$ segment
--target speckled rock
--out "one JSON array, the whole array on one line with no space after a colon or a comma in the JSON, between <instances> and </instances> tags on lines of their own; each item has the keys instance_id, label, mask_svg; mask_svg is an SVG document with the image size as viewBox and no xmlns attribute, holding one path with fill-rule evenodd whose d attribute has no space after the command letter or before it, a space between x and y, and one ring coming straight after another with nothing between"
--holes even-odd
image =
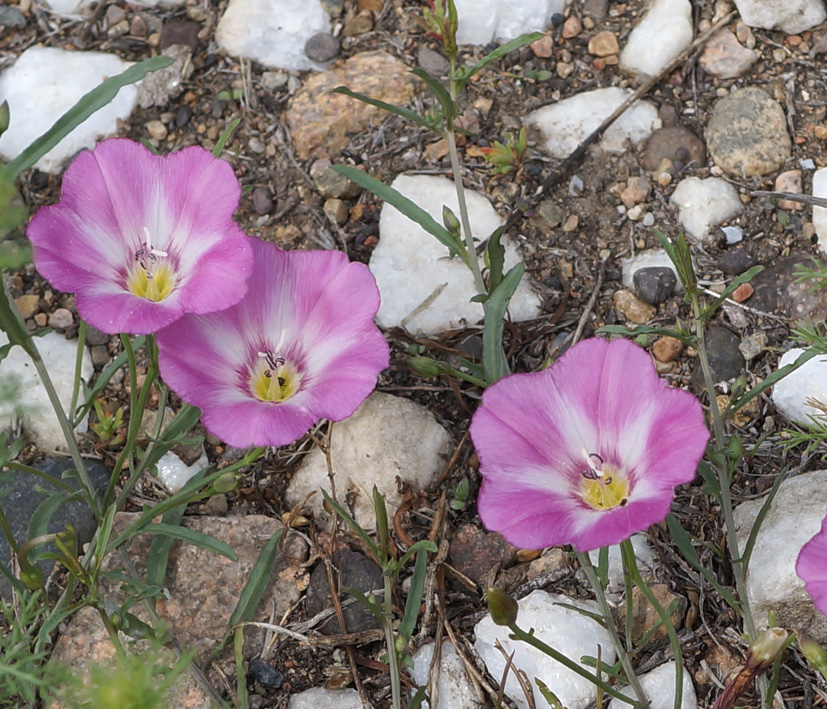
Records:
<instances>
[{"instance_id":1,"label":"speckled rock","mask_svg":"<svg viewBox=\"0 0 827 709\"><path fill-rule=\"evenodd\" d=\"M782 167L791 154L791 142L787 129L785 116L781 105L760 88L749 87L733 91L729 96L719 100L716 104L705 134L707 145L714 162L731 175L740 178L768 174Z\"/></svg>"},{"instance_id":2,"label":"speckled rock","mask_svg":"<svg viewBox=\"0 0 827 709\"><path fill-rule=\"evenodd\" d=\"M729 381L740 375L745 363L739 348L740 340L736 334L727 328L720 326L711 326L706 333L706 343L709 362L712 372L714 382ZM699 363L695 364L692 377L692 383L696 390L706 389L702 370Z\"/></svg>"},{"instance_id":3,"label":"speckled rock","mask_svg":"<svg viewBox=\"0 0 827 709\"><path fill-rule=\"evenodd\" d=\"M283 117L291 130L299 159L334 156L347 146L350 135L360 132L376 117L384 117L384 113L374 107L343 95L331 93L332 89L341 85L374 98L405 107L414 97L418 81L401 61L382 51L372 51L354 55L341 66L309 77L292 99Z\"/></svg>"},{"instance_id":4,"label":"speckled rock","mask_svg":"<svg viewBox=\"0 0 827 709\"><path fill-rule=\"evenodd\" d=\"M807 319L819 322L827 320L827 291L813 289L810 283L798 279L796 272L802 266L812 268L813 264L808 255L799 254L782 258L753 277L750 282L754 289L749 305L758 310L775 314L797 321Z\"/></svg>"},{"instance_id":5,"label":"speckled rock","mask_svg":"<svg viewBox=\"0 0 827 709\"><path fill-rule=\"evenodd\" d=\"M758 59L758 53L741 45L734 33L725 29L715 34L706 44L698 60L700 66L707 74L720 78L736 78L744 75Z\"/></svg>"},{"instance_id":6,"label":"speckled rock","mask_svg":"<svg viewBox=\"0 0 827 709\"><path fill-rule=\"evenodd\" d=\"M656 315L656 309L651 305L644 302L631 292L626 290L618 290L613 297L613 303L616 310L628 321L634 324L644 324L650 321Z\"/></svg>"},{"instance_id":7,"label":"speckled rock","mask_svg":"<svg viewBox=\"0 0 827 709\"><path fill-rule=\"evenodd\" d=\"M822 23L827 15L824 4L821 0L735 0L735 4L742 19L748 26L774 30L779 29L789 34L795 34L812 28Z\"/></svg>"}]
</instances>

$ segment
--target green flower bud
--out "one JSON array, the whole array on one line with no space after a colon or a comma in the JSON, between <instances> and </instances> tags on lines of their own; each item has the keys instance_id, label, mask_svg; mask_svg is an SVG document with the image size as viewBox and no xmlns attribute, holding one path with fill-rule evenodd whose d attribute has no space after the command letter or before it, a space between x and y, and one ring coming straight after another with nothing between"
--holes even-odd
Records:
<instances>
[{"instance_id":1,"label":"green flower bud","mask_svg":"<svg viewBox=\"0 0 827 709\"><path fill-rule=\"evenodd\" d=\"M799 635L798 640L799 648L811 666L822 674L827 680L827 651L819 644L813 640Z\"/></svg>"},{"instance_id":2,"label":"green flower bud","mask_svg":"<svg viewBox=\"0 0 827 709\"><path fill-rule=\"evenodd\" d=\"M217 493L227 493L236 489L241 480L241 476L236 472L229 472L222 475L213 483L213 490Z\"/></svg>"},{"instance_id":3,"label":"green flower bud","mask_svg":"<svg viewBox=\"0 0 827 709\"><path fill-rule=\"evenodd\" d=\"M409 358L408 363L411 368L415 372L421 376L428 378L434 378L439 376L444 373L441 364L430 357L417 356Z\"/></svg>"},{"instance_id":4,"label":"green flower bud","mask_svg":"<svg viewBox=\"0 0 827 709\"><path fill-rule=\"evenodd\" d=\"M447 205L443 205L442 217L443 223L446 229L453 234L460 234L460 222L458 218L454 213Z\"/></svg>"},{"instance_id":5,"label":"green flower bud","mask_svg":"<svg viewBox=\"0 0 827 709\"><path fill-rule=\"evenodd\" d=\"M788 632L782 628L774 627L763 631L749 647L747 659L747 667L755 672L763 672L770 668L773 664L777 655L784 649L788 636Z\"/></svg>"},{"instance_id":6,"label":"green flower bud","mask_svg":"<svg viewBox=\"0 0 827 709\"><path fill-rule=\"evenodd\" d=\"M487 603L490 615L495 624L508 627L516 622L518 611L518 606L517 602L501 589L490 587L486 590Z\"/></svg>"},{"instance_id":7,"label":"green flower bud","mask_svg":"<svg viewBox=\"0 0 827 709\"><path fill-rule=\"evenodd\" d=\"M10 121L10 110L9 106L8 101L3 101L0 105L0 136L8 129Z\"/></svg>"},{"instance_id":8,"label":"green flower bud","mask_svg":"<svg viewBox=\"0 0 827 709\"><path fill-rule=\"evenodd\" d=\"M27 588L33 591L41 589L45 586L45 579L42 571L37 565L29 565L28 569L20 571L20 579Z\"/></svg>"}]
</instances>

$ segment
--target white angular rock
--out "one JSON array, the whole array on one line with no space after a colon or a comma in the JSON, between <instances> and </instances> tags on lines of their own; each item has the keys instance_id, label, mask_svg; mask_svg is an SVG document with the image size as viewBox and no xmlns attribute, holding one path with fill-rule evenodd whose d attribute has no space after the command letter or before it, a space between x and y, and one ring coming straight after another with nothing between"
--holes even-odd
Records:
<instances>
[{"instance_id":1,"label":"white angular rock","mask_svg":"<svg viewBox=\"0 0 827 709\"><path fill-rule=\"evenodd\" d=\"M645 534L639 533L631 537L632 544L639 570L644 578L651 577L654 560L654 553L649 542L648 538ZM608 574L609 585L607 591L613 594L622 593L625 587L621 553L619 544L609 545ZM592 565L597 566L599 562L599 549L588 552Z\"/></svg>"},{"instance_id":2,"label":"white angular rock","mask_svg":"<svg viewBox=\"0 0 827 709\"><path fill-rule=\"evenodd\" d=\"M45 389L31 359L21 347L15 345L0 365L0 380L3 384L1 391L10 385L13 392L16 388L19 396L16 400L0 397L0 429L12 424L21 414L25 428L42 450L66 450L65 439ZM51 332L34 340L43 359L63 407L67 412L71 402L74 380L74 369L77 350L77 341L71 341L56 333ZM94 370L88 349L83 350L81 376L87 383ZM84 433L87 429L87 418L75 430ZM0 331L0 347L9 341L4 332Z\"/></svg>"},{"instance_id":3,"label":"white angular rock","mask_svg":"<svg viewBox=\"0 0 827 709\"><path fill-rule=\"evenodd\" d=\"M176 492L182 488L192 477L209 464L209 462L202 448L202 454L198 461L189 466L171 450L161 457L157 464L157 475L160 482L171 492Z\"/></svg>"},{"instance_id":4,"label":"white angular rock","mask_svg":"<svg viewBox=\"0 0 827 709\"><path fill-rule=\"evenodd\" d=\"M44 0L45 7L55 14L72 18L79 18L84 16L90 6L96 4L96 0Z\"/></svg>"},{"instance_id":5,"label":"white angular rock","mask_svg":"<svg viewBox=\"0 0 827 709\"><path fill-rule=\"evenodd\" d=\"M774 386L772 392L772 399L777 409L789 419L804 424L810 424L810 416L821 415L823 411L809 405L807 399L814 399L827 405L827 356L817 356L807 362L798 369L785 377ZM796 348L788 351L781 358L778 364L778 368L794 363L798 357L805 350Z\"/></svg>"},{"instance_id":6,"label":"white angular rock","mask_svg":"<svg viewBox=\"0 0 827 709\"><path fill-rule=\"evenodd\" d=\"M689 0L655 0L640 23L633 29L620 56L620 69L638 76L652 76L657 74L690 44L693 36L692 7Z\"/></svg>"},{"instance_id":7,"label":"white angular rock","mask_svg":"<svg viewBox=\"0 0 827 709\"><path fill-rule=\"evenodd\" d=\"M220 48L232 56L255 60L270 68L294 70L324 69L324 65L308 59L304 52L305 43L315 34L330 31L330 21L319 0L305 0L299 3L292 0L231 0L216 29L215 38Z\"/></svg>"},{"instance_id":8,"label":"white angular rock","mask_svg":"<svg viewBox=\"0 0 827 709\"><path fill-rule=\"evenodd\" d=\"M827 252L827 208L815 206L813 208L813 223L819 242L820 251ZM813 173L812 190L813 197L827 198L827 168L822 168Z\"/></svg>"},{"instance_id":9,"label":"white angular rock","mask_svg":"<svg viewBox=\"0 0 827 709\"><path fill-rule=\"evenodd\" d=\"M656 267L666 267L672 269L675 274L677 281L677 290L682 292L683 288L674 265L666 252L662 249L651 249L649 250L640 252L633 256L621 259L622 279L623 285L629 289L634 289L634 284L633 280L635 272L643 268Z\"/></svg>"},{"instance_id":10,"label":"white angular rock","mask_svg":"<svg viewBox=\"0 0 827 709\"><path fill-rule=\"evenodd\" d=\"M675 700L675 661L669 661L639 677L643 689L651 703L649 709L673 709ZM690 673L684 668L682 683L682 690L681 709L697 709L697 700ZM609 709L628 709L630 704L614 697L610 702ZM630 696L634 696L631 689L626 686L621 686L617 690Z\"/></svg>"},{"instance_id":11,"label":"white angular rock","mask_svg":"<svg viewBox=\"0 0 827 709\"><path fill-rule=\"evenodd\" d=\"M375 528L372 492L374 485L384 497L391 517L401 502L396 482L397 475L415 489L425 488L432 483L441 470L450 451L451 437L427 409L412 401L382 393L376 392L347 421L334 424L330 449L338 497L342 501L346 493L355 492L353 514L358 523L371 532ZM327 463L324 454L317 448L307 455L295 474L287 490L287 500L290 505L300 504L309 493L316 493L308 502L318 519L328 519L319 490L323 488L330 492Z\"/></svg>"},{"instance_id":12,"label":"white angular rock","mask_svg":"<svg viewBox=\"0 0 827 709\"><path fill-rule=\"evenodd\" d=\"M533 628L537 637L577 663L584 654L596 658L599 644L602 660L610 664L615 661L615 653L608 632L596 622L576 611L555 604L563 603L573 605L593 613L599 613L596 603L589 601L579 601L562 595L536 590L519 601L518 625L525 630ZM475 648L482 658L490 674L497 678L502 677L506 661L504 655L494 647L495 641L499 641L508 656L514 653L513 667L525 671L533 688L537 709L551 709L536 687L534 679L539 678L552 690L567 709L584 709L596 696L595 685L524 642L509 638L509 628L495 625L487 615L475 627ZM521 709L526 709L528 705L514 673L509 672L504 692Z\"/></svg>"},{"instance_id":13,"label":"white angular rock","mask_svg":"<svg viewBox=\"0 0 827 709\"><path fill-rule=\"evenodd\" d=\"M322 688L313 688L291 696L288 705L288 709L362 709L363 705L358 692L354 689L329 690Z\"/></svg>"},{"instance_id":14,"label":"white angular rock","mask_svg":"<svg viewBox=\"0 0 827 709\"><path fill-rule=\"evenodd\" d=\"M827 14L823 0L735 0L735 4L742 19L749 27L759 27L765 29L779 29L789 34L796 34L812 28L824 21Z\"/></svg>"},{"instance_id":15,"label":"white angular rock","mask_svg":"<svg viewBox=\"0 0 827 709\"><path fill-rule=\"evenodd\" d=\"M795 476L783 482L758 533L749 566L747 581L747 591L756 621L760 628L766 628L768 610L777 612L777 626L801 632L822 644L827 643L827 618L816 610L802 580L795 574L795 566L800 550L820 529L827 507L827 471L814 471ZM742 551L764 501L760 499L741 503L734 511L737 535Z\"/></svg>"},{"instance_id":16,"label":"white angular rock","mask_svg":"<svg viewBox=\"0 0 827 709\"><path fill-rule=\"evenodd\" d=\"M715 177L701 179L694 177L687 177L679 183L672 194L671 202L679 208L678 220L690 236L699 244L709 237L710 227L718 224L739 214L742 210L742 204L734 187L725 180Z\"/></svg>"},{"instance_id":17,"label":"white angular rock","mask_svg":"<svg viewBox=\"0 0 827 709\"><path fill-rule=\"evenodd\" d=\"M438 700L432 709L476 709L478 705L477 696L468 678L462 661L451 642L445 640L442 645L438 685ZM413 666L411 670L411 675L415 683L419 686L427 686L429 681L431 663L434 655L435 643L430 642L419 648L412 657ZM429 702L425 701L422 704L423 709L429 709Z\"/></svg>"},{"instance_id":18,"label":"white angular rock","mask_svg":"<svg viewBox=\"0 0 827 709\"><path fill-rule=\"evenodd\" d=\"M567 4L566 0L523 0L519 3L512 0L456 0L458 20L457 40L459 44L470 44L485 45L495 40L508 41L524 34L545 30L554 14L563 12Z\"/></svg>"},{"instance_id":19,"label":"white angular rock","mask_svg":"<svg viewBox=\"0 0 827 709\"><path fill-rule=\"evenodd\" d=\"M565 158L632 94L632 90L615 87L607 87L584 92L535 110L524 118L524 122L539 129L545 142L539 146L556 158ZM606 132L597 146L608 153L622 153L626 151L628 142L636 144L646 139L660 124L656 108L650 102L640 100L633 104Z\"/></svg>"},{"instance_id":20,"label":"white angular rock","mask_svg":"<svg viewBox=\"0 0 827 709\"><path fill-rule=\"evenodd\" d=\"M376 320L382 328L400 326L412 333L435 333L477 323L483 316L483 306L470 300L477 293L472 274L459 258L449 258L447 248L392 206L385 204L380 219L380 240L371 257L369 265L380 290L382 301ZM459 215L459 211L454 183L446 178L418 175L401 175L394 180L392 186L442 223L443 204ZM473 235L479 239L486 238L504 222L484 195L466 190L466 197ZM525 275L511 301L509 313L514 322L536 317L540 311L540 298L528 285L528 279ZM504 239L506 271L520 261L517 248L510 240Z\"/></svg>"},{"instance_id":21,"label":"white angular rock","mask_svg":"<svg viewBox=\"0 0 827 709\"><path fill-rule=\"evenodd\" d=\"M9 129L0 138L0 156L8 160L15 158L31 143L48 129L86 93L107 79L124 71L131 65L114 55L89 51L69 51L57 48L34 46L22 53L11 67L0 74L0 102L8 99L11 115ZM38 169L53 173L59 172L66 160L84 148L92 148L99 138L115 135L118 128L117 122L128 118L136 104L137 89L134 84L121 89L113 100L86 120L35 164Z\"/></svg>"}]
</instances>

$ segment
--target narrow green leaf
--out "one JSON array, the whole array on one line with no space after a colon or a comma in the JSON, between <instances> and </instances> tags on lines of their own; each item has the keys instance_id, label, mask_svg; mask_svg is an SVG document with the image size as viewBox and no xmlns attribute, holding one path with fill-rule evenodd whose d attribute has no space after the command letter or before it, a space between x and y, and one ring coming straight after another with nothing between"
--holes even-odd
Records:
<instances>
[{"instance_id":1,"label":"narrow green leaf","mask_svg":"<svg viewBox=\"0 0 827 709\"><path fill-rule=\"evenodd\" d=\"M174 539L168 536L156 536L152 541L147 562L146 582L150 585L164 586L170 553ZM186 503L168 511L162 516L162 522L170 526L179 526L186 509Z\"/></svg>"},{"instance_id":2,"label":"narrow green leaf","mask_svg":"<svg viewBox=\"0 0 827 709\"><path fill-rule=\"evenodd\" d=\"M786 470L778 474L778 475L765 499L759 512L752 526L746 543L741 551L741 562L746 569L748 567L758 534L765 518L783 481L788 477L788 471Z\"/></svg>"},{"instance_id":3,"label":"narrow green leaf","mask_svg":"<svg viewBox=\"0 0 827 709\"><path fill-rule=\"evenodd\" d=\"M536 32L518 37L492 51L469 68L461 70L460 74L457 78L459 79L459 87L462 88L471 77L489 65L519 48L540 39L544 36L542 33Z\"/></svg>"},{"instance_id":4,"label":"narrow green leaf","mask_svg":"<svg viewBox=\"0 0 827 709\"><path fill-rule=\"evenodd\" d=\"M376 522L377 535L379 542L378 547L380 555L379 560L381 565L385 565L390 555L390 541L388 523L388 516L387 509L384 498L375 485L373 491L373 499Z\"/></svg>"},{"instance_id":5,"label":"narrow green leaf","mask_svg":"<svg viewBox=\"0 0 827 709\"><path fill-rule=\"evenodd\" d=\"M231 122L219 137L213 150L214 157L218 158L223 150L227 142L241 121L241 118L237 118Z\"/></svg>"},{"instance_id":6,"label":"narrow green leaf","mask_svg":"<svg viewBox=\"0 0 827 709\"><path fill-rule=\"evenodd\" d=\"M764 270L764 266L758 265L753 267L733 280L725 289L707 308L707 317L711 316L739 286L750 281L757 274Z\"/></svg>"},{"instance_id":7,"label":"narrow green leaf","mask_svg":"<svg viewBox=\"0 0 827 709\"><path fill-rule=\"evenodd\" d=\"M150 72L170 65L174 61L171 57L160 55L133 65L121 74L110 78L81 97L77 103L59 118L51 128L38 138L4 168L6 175L13 179L23 171L31 167L62 140L67 135L90 116L111 102L122 88L139 81ZM11 120L16 120L13 115Z\"/></svg>"},{"instance_id":8,"label":"narrow green leaf","mask_svg":"<svg viewBox=\"0 0 827 709\"><path fill-rule=\"evenodd\" d=\"M331 497L323 487L321 491L325 501L362 541L365 546L377 561L381 558L379 548L367 533L343 507Z\"/></svg>"},{"instance_id":9,"label":"narrow green leaf","mask_svg":"<svg viewBox=\"0 0 827 709\"><path fill-rule=\"evenodd\" d=\"M442 107L444 115L452 122L456 114L456 106L447 89L436 79L420 68L416 68L411 72L425 83L434 95Z\"/></svg>"},{"instance_id":10,"label":"narrow green leaf","mask_svg":"<svg viewBox=\"0 0 827 709\"><path fill-rule=\"evenodd\" d=\"M333 165L332 169L344 175L395 208L420 226L427 232L435 237L453 253L457 254L467 265L471 265L464 244L434 219L431 215L402 194L363 171L347 165Z\"/></svg>"},{"instance_id":11,"label":"narrow green leaf","mask_svg":"<svg viewBox=\"0 0 827 709\"><path fill-rule=\"evenodd\" d=\"M541 694L552 709L566 709L562 704L556 694L539 678L535 678L535 681Z\"/></svg>"},{"instance_id":12,"label":"narrow green leaf","mask_svg":"<svg viewBox=\"0 0 827 709\"><path fill-rule=\"evenodd\" d=\"M95 552L95 572L99 573L105 557L105 550L112 533L115 515L118 509L114 504L107 507L97 534L95 539L96 543Z\"/></svg>"},{"instance_id":13,"label":"narrow green leaf","mask_svg":"<svg viewBox=\"0 0 827 709\"><path fill-rule=\"evenodd\" d=\"M416 542L408 549L398 562L396 562L400 571L414 555L422 551L433 553L436 553L438 550L437 546L432 542L426 539L424 539Z\"/></svg>"},{"instance_id":14,"label":"narrow green leaf","mask_svg":"<svg viewBox=\"0 0 827 709\"><path fill-rule=\"evenodd\" d=\"M243 622L248 622L252 619L264 593L270 583L270 576L275 562L278 549L278 544L284 532L283 528L277 531L268 541L260 553L256 562L241 593L239 600L229 620L229 624L232 628Z\"/></svg>"},{"instance_id":15,"label":"narrow green leaf","mask_svg":"<svg viewBox=\"0 0 827 709\"><path fill-rule=\"evenodd\" d=\"M362 102L408 119L432 131L436 132L436 126L424 117L409 109L402 107L369 97L367 95L353 91L348 88L343 86L339 86L332 90L332 93L336 93L348 96Z\"/></svg>"},{"instance_id":16,"label":"narrow green leaf","mask_svg":"<svg viewBox=\"0 0 827 709\"><path fill-rule=\"evenodd\" d=\"M67 497L65 493L55 493L48 497L39 504L31 516L29 520L26 539L31 540L48 534L48 528L52 518L60 505L67 501L77 499L80 493L75 493ZM43 551L32 555L32 562L36 561L41 558Z\"/></svg>"},{"instance_id":17,"label":"narrow green leaf","mask_svg":"<svg viewBox=\"0 0 827 709\"><path fill-rule=\"evenodd\" d=\"M26 327L17 308L11 299L5 279L0 279L4 281L0 289L0 330L6 333L9 343L3 349L5 350L0 357L0 362L5 357L12 346L19 345L32 357L38 356L36 348L32 345L31 336Z\"/></svg>"},{"instance_id":18,"label":"narrow green leaf","mask_svg":"<svg viewBox=\"0 0 827 709\"><path fill-rule=\"evenodd\" d=\"M504 225L495 230L490 236L486 247L489 272L489 291L494 292L502 282L504 271L504 266L505 250L501 242L501 238L504 232Z\"/></svg>"},{"instance_id":19,"label":"narrow green leaf","mask_svg":"<svg viewBox=\"0 0 827 709\"><path fill-rule=\"evenodd\" d=\"M161 522L146 525L140 532L156 535L160 535L184 541L192 545L221 555L234 562L238 560L234 550L226 543L212 536L184 527L171 525Z\"/></svg>"},{"instance_id":20,"label":"narrow green leaf","mask_svg":"<svg viewBox=\"0 0 827 709\"><path fill-rule=\"evenodd\" d=\"M427 691L425 686L419 686L416 691L409 703L409 709L421 709L422 703L426 698L426 691Z\"/></svg>"},{"instance_id":21,"label":"narrow green leaf","mask_svg":"<svg viewBox=\"0 0 827 709\"><path fill-rule=\"evenodd\" d=\"M406 643L411 639L420 611L427 569L427 551L421 548L417 553L414 572L411 578L411 582L405 606L404 614L399 626L399 633L404 639Z\"/></svg>"},{"instance_id":22,"label":"narrow green leaf","mask_svg":"<svg viewBox=\"0 0 827 709\"><path fill-rule=\"evenodd\" d=\"M486 313L483 335L483 363L485 371L485 380L490 385L508 374L509 370L502 347L502 339L504 327L504 320L510 300L519 284L524 272L524 264L517 264L509 270L496 290L491 292Z\"/></svg>"},{"instance_id":23,"label":"narrow green leaf","mask_svg":"<svg viewBox=\"0 0 827 709\"><path fill-rule=\"evenodd\" d=\"M345 587L340 590L354 598L362 605L364 609L376 617L379 623L383 625L387 622L382 607L372 595L369 597L358 589L351 587Z\"/></svg>"},{"instance_id":24,"label":"narrow green leaf","mask_svg":"<svg viewBox=\"0 0 827 709\"><path fill-rule=\"evenodd\" d=\"M632 337L637 337L641 335L666 336L674 337L687 346L693 346L697 343L694 335L686 335L670 328L643 326L631 328L621 325L605 325L598 328L597 333L616 334Z\"/></svg>"}]
</instances>

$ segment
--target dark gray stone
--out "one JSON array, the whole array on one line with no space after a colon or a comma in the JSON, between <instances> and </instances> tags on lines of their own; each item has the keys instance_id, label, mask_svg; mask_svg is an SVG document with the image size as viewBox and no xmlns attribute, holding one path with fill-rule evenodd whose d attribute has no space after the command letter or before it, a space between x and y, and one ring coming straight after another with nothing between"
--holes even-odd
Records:
<instances>
[{"instance_id":1,"label":"dark gray stone","mask_svg":"<svg viewBox=\"0 0 827 709\"><path fill-rule=\"evenodd\" d=\"M740 275L755 265L755 259L743 248L736 248L728 251L719 259L718 264L719 269L728 275Z\"/></svg>"},{"instance_id":2,"label":"dark gray stone","mask_svg":"<svg viewBox=\"0 0 827 709\"><path fill-rule=\"evenodd\" d=\"M781 259L752 278L750 282L754 289L754 293L749 302L750 307L797 321L808 319L814 322L823 322L827 317L827 290L814 288L814 281L799 279L798 272L801 267L811 269L815 267L811 259L807 255L798 254Z\"/></svg>"},{"instance_id":3,"label":"dark gray stone","mask_svg":"<svg viewBox=\"0 0 827 709\"><path fill-rule=\"evenodd\" d=\"M650 136L646 143L643 158L644 167L650 172L657 169L664 158L670 159L678 171L688 167L694 169L706 166L706 148L704 142L690 130L682 126L671 126L655 130Z\"/></svg>"},{"instance_id":4,"label":"dark gray stone","mask_svg":"<svg viewBox=\"0 0 827 709\"><path fill-rule=\"evenodd\" d=\"M87 325L86 332L86 344L92 346L107 345L112 337L108 334L100 331L90 325Z\"/></svg>"},{"instance_id":5,"label":"dark gray stone","mask_svg":"<svg viewBox=\"0 0 827 709\"><path fill-rule=\"evenodd\" d=\"M25 543L29 522L39 505L58 490L40 478L32 475L14 471L0 475L0 503L7 518L13 535L18 544ZM97 528L96 522L91 510L85 503L78 501L60 503L54 513L47 528L49 534L65 531L68 523L72 525L77 536L79 548L91 540ZM48 458L34 467L56 478L61 478L64 472L75 467L70 458ZM99 462L85 461L87 470L93 484L99 493L103 493L110 478L110 471ZM0 561L8 565L10 561L10 550L8 542L4 535L0 534ZM9 599L11 588L6 578L0 574L0 596ZM50 574L55 561L43 560L37 563L46 575ZM79 489L76 477L66 480ZM47 551L56 551L53 546L49 545L40 548Z\"/></svg>"},{"instance_id":6,"label":"dark gray stone","mask_svg":"<svg viewBox=\"0 0 827 709\"><path fill-rule=\"evenodd\" d=\"M23 12L19 10L19 8L11 6L2 6L0 9L0 26L21 29L26 26L27 20Z\"/></svg>"},{"instance_id":7,"label":"dark gray stone","mask_svg":"<svg viewBox=\"0 0 827 709\"><path fill-rule=\"evenodd\" d=\"M667 300L675 291L677 283L677 278L672 268L659 266L640 268L634 272L633 279L634 288L638 296L644 301L650 304L657 305Z\"/></svg>"},{"instance_id":8,"label":"dark gray stone","mask_svg":"<svg viewBox=\"0 0 827 709\"><path fill-rule=\"evenodd\" d=\"M727 328L720 326L711 326L706 333L706 340L707 352L715 383L723 381L729 381L739 376L742 372L745 362L739 348L740 342L739 336ZM697 391L706 390L701 363L696 361L692 376L692 383Z\"/></svg>"},{"instance_id":9,"label":"dark gray stone","mask_svg":"<svg viewBox=\"0 0 827 709\"><path fill-rule=\"evenodd\" d=\"M254 211L258 214L267 214L272 210L273 202L269 189L265 187L258 187L253 190L251 197Z\"/></svg>"},{"instance_id":10,"label":"dark gray stone","mask_svg":"<svg viewBox=\"0 0 827 709\"><path fill-rule=\"evenodd\" d=\"M419 67L431 76L437 78L446 77L450 69L450 63L442 54L423 45L421 45L418 51L418 56L417 60Z\"/></svg>"},{"instance_id":11,"label":"dark gray stone","mask_svg":"<svg viewBox=\"0 0 827 709\"><path fill-rule=\"evenodd\" d=\"M379 592L380 601L384 584L382 572L379 566L362 554L347 549L335 553L333 559L333 575L338 581L340 588L354 588L367 595L371 592ZM325 563L319 563L313 570L306 593L306 609L309 616L313 616L325 610L333 608ZM340 595L347 632L357 632L380 627L377 619L356 600L345 605L344 600L353 598L344 593ZM341 632L335 613L318 626L318 631L328 635L333 635Z\"/></svg>"},{"instance_id":12,"label":"dark gray stone","mask_svg":"<svg viewBox=\"0 0 827 709\"><path fill-rule=\"evenodd\" d=\"M248 671L248 675L252 680L266 689L275 689L281 686L283 679L283 674L259 658L254 658L250 660Z\"/></svg>"},{"instance_id":13,"label":"dark gray stone","mask_svg":"<svg viewBox=\"0 0 827 709\"><path fill-rule=\"evenodd\" d=\"M175 120L175 124L177 128L184 128L189 122L193 114L193 110L188 106L180 106L176 113Z\"/></svg>"},{"instance_id":14,"label":"dark gray stone","mask_svg":"<svg viewBox=\"0 0 827 709\"><path fill-rule=\"evenodd\" d=\"M340 49L340 44L338 40L328 33L321 32L315 34L309 38L305 44L304 51L306 56L313 61L322 62L327 62L338 56Z\"/></svg>"}]
</instances>

